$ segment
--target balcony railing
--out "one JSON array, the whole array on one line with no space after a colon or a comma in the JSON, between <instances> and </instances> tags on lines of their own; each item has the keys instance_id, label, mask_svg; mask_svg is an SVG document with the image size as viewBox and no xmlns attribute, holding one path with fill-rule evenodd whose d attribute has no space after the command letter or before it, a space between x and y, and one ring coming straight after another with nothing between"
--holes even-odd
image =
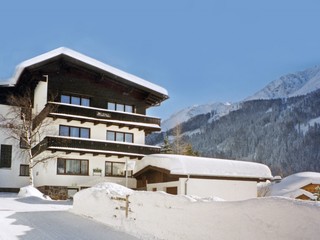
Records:
<instances>
[{"instance_id":1,"label":"balcony railing","mask_svg":"<svg viewBox=\"0 0 320 240\"><path fill-rule=\"evenodd\" d=\"M162 121L158 118L151 117L139 114L121 112L111 111L104 109L64 104L51 102L47 104L40 114L34 119L34 126L38 126L45 117L50 116L54 118L65 118L69 120L78 120L82 122L93 122L94 124L103 123L110 123L114 125L133 127L136 127L142 130L143 129L148 133L161 130L160 125Z\"/></svg>"},{"instance_id":2,"label":"balcony railing","mask_svg":"<svg viewBox=\"0 0 320 240\"><path fill-rule=\"evenodd\" d=\"M85 153L100 154L111 155L144 157L142 156L146 155L160 153L160 148L158 147L139 145L120 143L115 142L97 141L92 140L88 139L79 139L64 137L56 137L48 136L43 139L38 145L33 148L33 153L38 154L46 150L56 151L75 152L85 154Z\"/></svg>"},{"instance_id":3,"label":"balcony railing","mask_svg":"<svg viewBox=\"0 0 320 240\"><path fill-rule=\"evenodd\" d=\"M161 122L162 121L158 118L151 117L137 114L133 114L129 113L112 111L101 109L71 105L60 104L48 103L52 105L52 104L57 105L55 112L57 113L75 115L93 118L104 119L109 119L121 121L134 122L144 123L151 124L156 124L160 126Z\"/></svg>"}]
</instances>

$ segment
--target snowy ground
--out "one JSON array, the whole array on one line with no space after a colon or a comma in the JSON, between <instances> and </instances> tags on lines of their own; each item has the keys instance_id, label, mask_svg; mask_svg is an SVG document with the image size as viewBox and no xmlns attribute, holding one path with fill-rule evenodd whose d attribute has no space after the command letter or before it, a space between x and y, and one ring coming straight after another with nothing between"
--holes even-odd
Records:
<instances>
[{"instance_id":1,"label":"snowy ground","mask_svg":"<svg viewBox=\"0 0 320 240\"><path fill-rule=\"evenodd\" d=\"M124 239L128 240L134 239L197 240L205 239L242 240L262 240L279 239L284 240L319 239L320 233L319 223L320 219L320 203L316 202L295 200L287 198L274 197L251 199L243 201L225 201L211 197L206 199L189 196L180 196L170 195L163 192L137 192L113 183L102 183L90 188L81 191L74 196L73 208L71 201L54 201L45 199L42 194L35 192L31 189L23 189L20 194L0 193L0 240L21 239L25 240L81 239ZM129 199L128 218L125 213L126 195Z\"/></svg>"},{"instance_id":2,"label":"snowy ground","mask_svg":"<svg viewBox=\"0 0 320 240\"><path fill-rule=\"evenodd\" d=\"M218 201L214 198L208 199L202 199L193 197L169 195L163 192L145 192L133 191L112 183L106 183L78 192L74 197L73 212L93 218L108 225L136 236L141 239L196 240L206 239L241 240L262 240L279 239L284 240L319 239L320 233L320 204L316 202L296 200L280 197L259 198L242 201ZM129 204L128 218L125 215L125 202L123 198L128 194Z\"/></svg>"},{"instance_id":3,"label":"snowy ground","mask_svg":"<svg viewBox=\"0 0 320 240\"><path fill-rule=\"evenodd\" d=\"M9 193L0 193L0 240L13 240L17 239L30 240L52 240L61 239L65 240L72 239L121 239L132 240L136 238L115 230L101 223L96 222L91 219L76 215L69 212L69 210L72 206L72 201L53 201L41 199L40 197L31 196L27 197L18 197L17 194Z\"/></svg>"}]
</instances>

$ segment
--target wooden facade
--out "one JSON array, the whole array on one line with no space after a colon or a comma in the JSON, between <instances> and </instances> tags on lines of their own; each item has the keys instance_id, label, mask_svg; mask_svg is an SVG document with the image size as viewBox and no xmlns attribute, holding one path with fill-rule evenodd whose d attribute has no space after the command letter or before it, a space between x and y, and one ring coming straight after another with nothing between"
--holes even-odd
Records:
<instances>
[{"instance_id":1,"label":"wooden facade","mask_svg":"<svg viewBox=\"0 0 320 240\"><path fill-rule=\"evenodd\" d=\"M179 176L170 174L170 171L169 171L165 169L152 166L148 166L148 167L139 172L134 174L134 176L137 180L137 188L140 189L146 188L147 184L156 183L162 183L166 182L177 181L179 178Z\"/></svg>"},{"instance_id":2,"label":"wooden facade","mask_svg":"<svg viewBox=\"0 0 320 240\"><path fill-rule=\"evenodd\" d=\"M302 189L309 192L314 194L315 193L317 192L316 188L319 187L320 187L320 184L316 184L310 183L312 184L309 184L301 188Z\"/></svg>"}]
</instances>

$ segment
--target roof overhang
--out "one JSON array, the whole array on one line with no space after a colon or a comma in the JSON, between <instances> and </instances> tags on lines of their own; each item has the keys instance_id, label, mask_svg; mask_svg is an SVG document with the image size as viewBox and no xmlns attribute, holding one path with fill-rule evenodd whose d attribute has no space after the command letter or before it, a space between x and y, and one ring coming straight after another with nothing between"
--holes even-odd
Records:
<instances>
[{"instance_id":1,"label":"roof overhang","mask_svg":"<svg viewBox=\"0 0 320 240\"><path fill-rule=\"evenodd\" d=\"M2 86L14 86L18 83L21 76L24 70L38 68L60 58L65 58L66 60L71 62L82 67L85 67L107 74L117 81L121 83L128 84L132 86L150 93L150 96L156 96L158 102L164 101L168 98L168 94L167 90L155 84L145 80L141 78L118 69L97 60L65 47L61 47L56 49L38 56L25 61L19 64L16 69L12 78L2 84Z\"/></svg>"},{"instance_id":2,"label":"roof overhang","mask_svg":"<svg viewBox=\"0 0 320 240\"><path fill-rule=\"evenodd\" d=\"M243 181L253 181L257 182L269 180L269 179L260 178L254 177L247 177L233 176L229 176L209 175L205 175L197 174L199 175L194 174L188 175L190 174L175 174L170 172L170 170L150 165L148 165L142 169L132 175L136 178L140 178L138 177L145 174L148 172L153 171L162 173L173 177L182 178L204 179L219 180L224 180Z\"/></svg>"}]
</instances>

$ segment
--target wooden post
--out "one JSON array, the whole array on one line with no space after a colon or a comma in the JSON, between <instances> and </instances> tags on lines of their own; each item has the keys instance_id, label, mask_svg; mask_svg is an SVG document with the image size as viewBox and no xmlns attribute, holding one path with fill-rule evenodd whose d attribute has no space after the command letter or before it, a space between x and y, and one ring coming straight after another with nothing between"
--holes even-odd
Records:
<instances>
[{"instance_id":1,"label":"wooden post","mask_svg":"<svg viewBox=\"0 0 320 240\"><path fill-rule=\"evenodd\" d=\"M129 206L129 195L126 195L126 199L125 212L126 218L128 218Z\"/></svg>"}]
</instances>

